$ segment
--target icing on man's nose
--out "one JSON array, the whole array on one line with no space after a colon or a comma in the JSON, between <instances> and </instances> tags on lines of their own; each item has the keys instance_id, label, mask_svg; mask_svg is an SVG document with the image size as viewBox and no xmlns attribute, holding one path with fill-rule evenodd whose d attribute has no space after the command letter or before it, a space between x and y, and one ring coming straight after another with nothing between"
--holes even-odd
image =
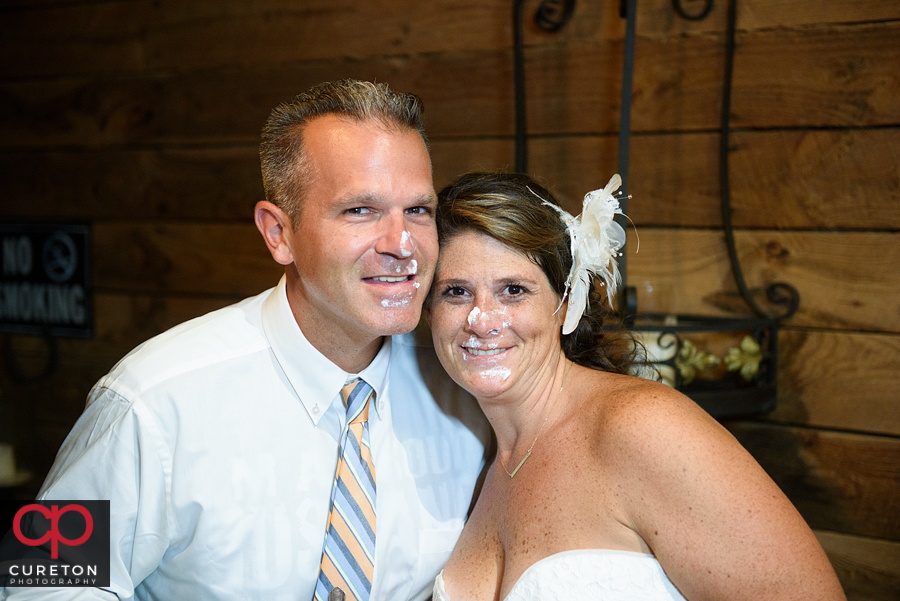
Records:
<instances>
[{"instance_id":1,"label":"icing on man's nose","mask_svg":"<svg viewBox=\"0 0 900 601\"><path fill-rule=\"evenodd\" d=\"M411 239L410 233L404 230L401 235L401 239L399 251L401 256L405 258L411 256L414 249L414 245Z\"/></svg>"}]
</instances>

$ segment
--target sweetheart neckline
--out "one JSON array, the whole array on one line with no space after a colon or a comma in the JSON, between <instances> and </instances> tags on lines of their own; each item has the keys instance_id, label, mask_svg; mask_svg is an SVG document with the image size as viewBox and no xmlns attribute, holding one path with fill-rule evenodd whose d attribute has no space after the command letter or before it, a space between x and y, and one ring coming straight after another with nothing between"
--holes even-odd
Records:
<instances>
[{"instance_id":1,"label":"sweetheart neckline","mask_svg":"<svg viewBox=\"0 0 900 601\"><path fill-rule=\"evenodd\" d=\"M509 591L502 601L506 601L528 572L540 564L564 555L590 554L613 555L627 555L656 560L654 555L646 553L612 549L573 549L558 552L547 556L538 560L527 567L509 590ZM438 575L441 591L445 597L448 597L443 582L443 568Z\"/></svg>"}]
</instances>

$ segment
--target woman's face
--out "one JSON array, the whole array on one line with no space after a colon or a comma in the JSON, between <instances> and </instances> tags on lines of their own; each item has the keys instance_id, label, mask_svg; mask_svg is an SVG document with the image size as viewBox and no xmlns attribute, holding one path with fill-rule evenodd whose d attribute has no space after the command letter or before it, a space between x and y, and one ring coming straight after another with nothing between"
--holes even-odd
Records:
<instances>
[{"instance_id":1,"label":"woman's face","mask_svg":"<svg viewBox=\"0 0 900 601\"><path fill-rule=\"evenodd\" d=\"M542 370L555 369L555 359L560 353L560 331L564 310L557 311L560 301L542 270L523 254L486 235L466 231L449 240L441 250L434 282L428 316L437 353L444 368L455 381L471 393L481 398L491 398L515 388L526 392L541 375Z\"/></svg>"}]
</instances>

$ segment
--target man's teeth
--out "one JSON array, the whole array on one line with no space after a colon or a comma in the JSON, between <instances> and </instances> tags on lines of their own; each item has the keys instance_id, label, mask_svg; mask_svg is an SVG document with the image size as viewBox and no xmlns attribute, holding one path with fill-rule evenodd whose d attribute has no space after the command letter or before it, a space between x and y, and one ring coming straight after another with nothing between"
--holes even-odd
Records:
<instances>
[{"instance_id":1,"label":"man's teeth","mask_svg":"<svg viewBox=\"0 0 900 601\"><path fill-rule=\"evenodd\" d=\"M467 351L474 355L479 356L488 356L495 355L501 353L505 349L500 349L482 350L471 348L466 347Z\"/></svg>"},{"instance_id":2,"label":"man's teeth","mask_svg":"<svg viewBox=\"0 0 900 601\"><path fill-rule=\"evenodd\" d=\"M380 276L376 277L371 278L375 281L390 283L394 283L408 280L408 276L393 277L389 276Z\"/></svg>"}]
</instances>

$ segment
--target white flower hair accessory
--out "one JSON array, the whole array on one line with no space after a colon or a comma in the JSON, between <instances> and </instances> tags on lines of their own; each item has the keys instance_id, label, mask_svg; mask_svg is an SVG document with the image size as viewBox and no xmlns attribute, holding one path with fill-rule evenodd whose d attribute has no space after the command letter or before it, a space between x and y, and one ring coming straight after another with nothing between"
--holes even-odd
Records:
<instances>
[{"instance_id":1,"label":"white flower hair accessory","mask_svg":"<svg viewBox=\"0 0 900 601\"><path fill-rule=\"evenodd\" d=\"M567 227L570 238L573 263L567 278L563 300L568 297L567 315L562 330L563 335L572 333L588 306L588 297L592 277L602 278L611 308L616 289L621 279L616 260L617 251L625 245L626 232L614 219L616 214L622 214L619 201L614 194L622 185L621 175L615 173L603 189L591 191L585 195L581 215L574 217L563 209L545 200L543 202L557 211Z\"/></svg>"}]
</instances>

